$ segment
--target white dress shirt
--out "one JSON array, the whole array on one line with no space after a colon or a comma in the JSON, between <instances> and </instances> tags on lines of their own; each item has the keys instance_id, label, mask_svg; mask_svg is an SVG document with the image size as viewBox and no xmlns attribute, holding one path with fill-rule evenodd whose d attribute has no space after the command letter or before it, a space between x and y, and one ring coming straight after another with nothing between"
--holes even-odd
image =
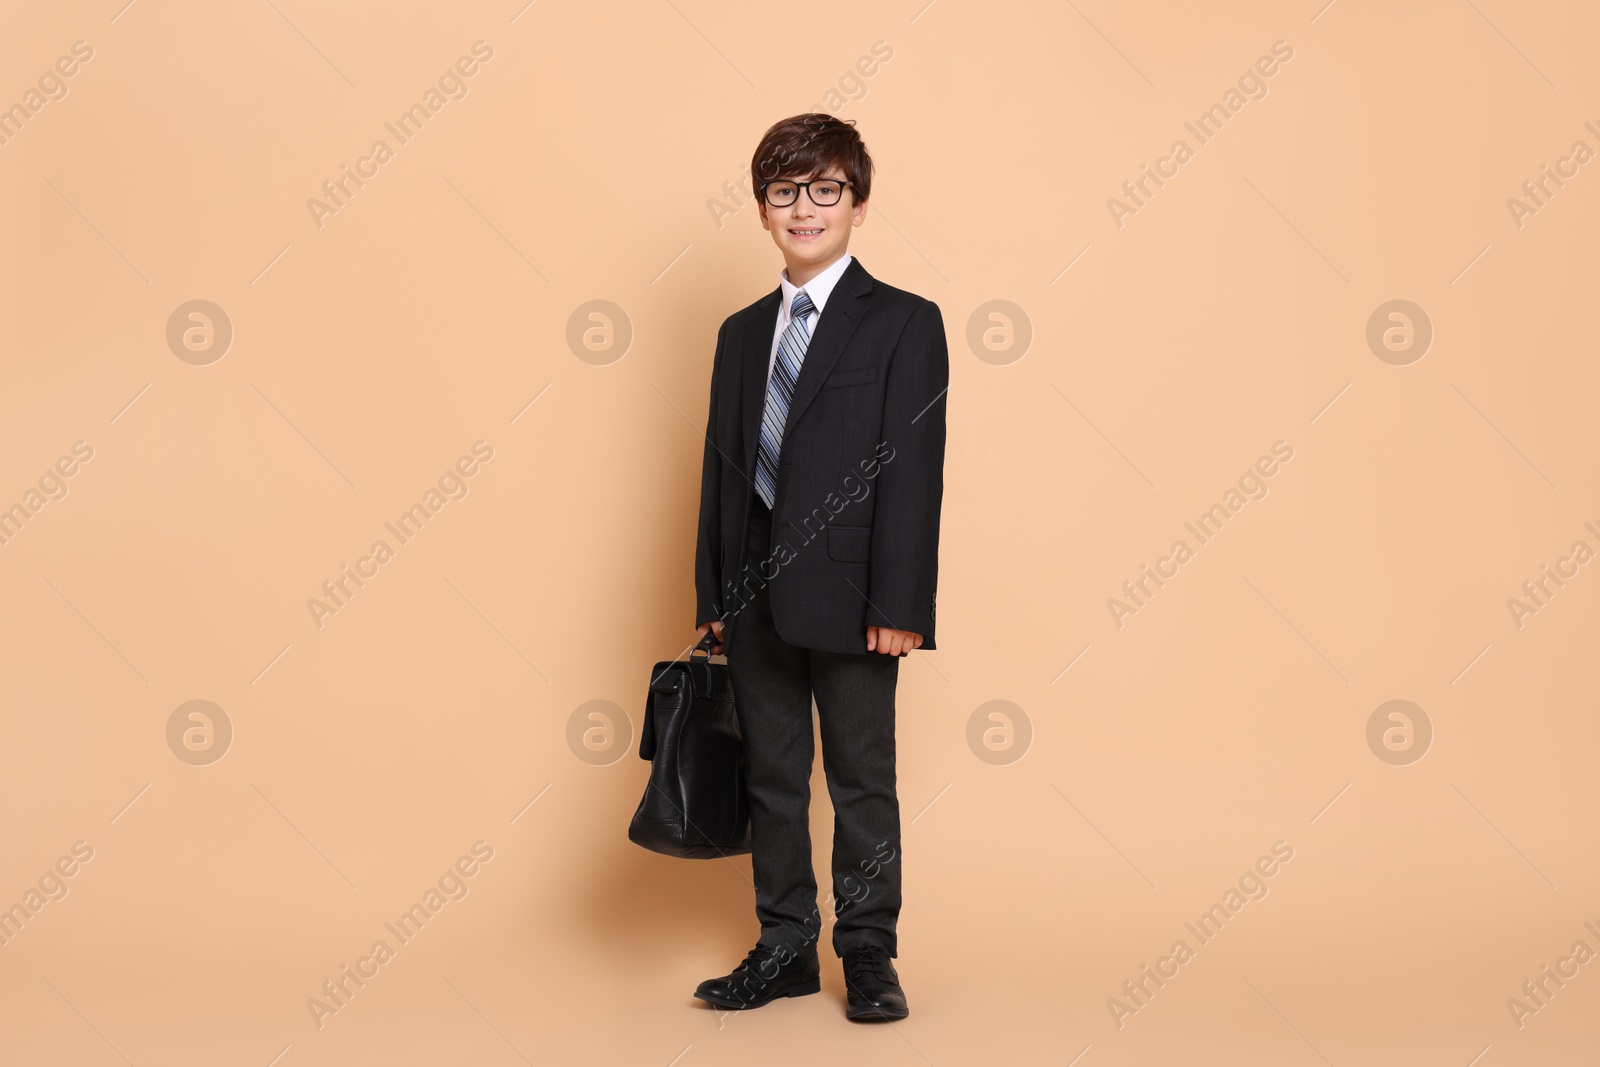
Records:
<instances>
[{"instance_id":1,"label":"white dress shirt","mask_svg":"<svg viewBox=\"0 0 1600 1067\"><path fill-rule=\"evenodd\" d=\"M791 282L786 268L780 272L781 300L774 335L769 355L767 382L769 386L782 337L792 321L791 310L795 296L803 289L809 297L816 310L809 322L813 335L830 293L853 258L847 251L841 258L803 286L796 286ZM767 395L764 388L763 397Z\"/></svg>"}]
</instances>

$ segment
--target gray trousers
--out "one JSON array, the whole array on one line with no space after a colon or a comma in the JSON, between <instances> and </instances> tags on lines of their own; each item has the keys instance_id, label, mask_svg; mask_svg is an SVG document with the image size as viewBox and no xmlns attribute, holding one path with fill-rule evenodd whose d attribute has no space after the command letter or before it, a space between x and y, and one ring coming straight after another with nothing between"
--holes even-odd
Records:
<instances>
[{"instance_id":1,"label":"gray trousers","mask_svg":"<svg viewBox=\"0 0 1600 1067\"><path fill-rule=\"evenodd\" d=\"M770 608L770 582L755 593L728 623L727 657L743 741L742 755L749 793L756 908L761 942L804 954L819 942L823 926L812 863L809 815L810 783L814 753L812 699L815 694L827 784L835 812L832 869L835 921L831 943L836 954L874 943L896 957L902 866L895 755L895 698L899 657L873 652L858 655L791 647L776 633ZM753 562L769 559L772 513L752 491L746 559ZM772 583L785 580L781 568Z\"/></svg>"}]
</instances>

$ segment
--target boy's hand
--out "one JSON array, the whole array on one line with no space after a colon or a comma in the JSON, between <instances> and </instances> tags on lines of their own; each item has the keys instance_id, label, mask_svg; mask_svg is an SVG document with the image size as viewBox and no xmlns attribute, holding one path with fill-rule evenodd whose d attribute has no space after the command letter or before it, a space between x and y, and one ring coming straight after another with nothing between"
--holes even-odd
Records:
<instances>
[{"instance_id":1,"label":"boy's hand","mask_svg":"<svg viewBox=\"0 0 1600 1067\"><path fill-rule=\"evenodd\" d=\"M711 655L723 654L724 648L722 643L724 626L724 622L720 620L714 620L697 626L697 632L702 638L709 628L714 631L718 643L711 648Z\"/></svg>"},{"instance_id":2,"label":"boy's hand","mask_svg":"<svg viewBox=\"0 0 1600 1067\"><path fill-rule=\"evenodd\" d=\"M904 655L922 645L924 639L923 635L907 631L868 625L866 638L868 650L890 655Z\"/></svg>"}]
</instances>

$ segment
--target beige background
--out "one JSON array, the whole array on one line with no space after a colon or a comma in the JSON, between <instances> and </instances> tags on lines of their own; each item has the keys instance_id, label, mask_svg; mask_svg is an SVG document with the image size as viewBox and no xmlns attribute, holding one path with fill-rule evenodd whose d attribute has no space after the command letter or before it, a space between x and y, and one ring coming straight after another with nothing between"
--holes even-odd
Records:
<instances>
[{"instance_id":1,"label":"beige background","mask_svg":"<svg viewBox=\"0 0 1600 1067\"><path fill-rule=\"evenodd\" d=\"M1506 1002L1600 927L1594 658L1600 565L1590 562L1519 628L1506 603L1581 540L1600 550L1592 306L1600 163L1590 162L1519 228L1506 202L1600 125L1591 5L1493 1L1184 4L875 2L820 9L702 0L440 4L100 1L11 7L0 40L0 103L19 102L78 40L94 54L0 151L3 248L0 504L10 507L80 440L94 453L0 550L0 672L5 685L0 903L19 903L80 840L94 853L0 950L0 1036L6 1064L816 1063L847 1056L888 1064L1579 1064L1600 1050L1600 962L1590 962L1519 1029ZM939 302L952 352L938 651L902 662L898 735L906 898L898 964L914 1012L890 1028L846 1024L838 962L824 947L824 994L724 1019L688 997L697 982L734 964L756 938L748 861L692 863L644 852L624 837L648 769L633 753L648 669L691 641L694 513L712 346L721 319L776 286L781 260L736 186L772 121L816 106L856 120L879 166L869 218L850 246L874 276ZM479 840L494 858L320 1030L306 1005ZM480 39L494 57L320 229L306 205ZM493 458L320 629L306 605L479 440ZM219 305L234 331L223 358L196 366L167 345L168 318L197 298ZM1374 709L1399 698L1420 706L1434 736L1420 761L1386 763L1366 740ZM1280 440L1294 455L1208 545L1184 530ZM176 708L213 701L234 732L220 761L185 763L166 732ZM1206 946L1185 930L1280 840L1294 855ZM1294 54L1206 145L1184 130L1279 40ZM1365 340L1374 310L1403 298L1432 321L1432 346L1384 362ZM1119 229L1106 202L1181 137L1195 156ZM1182 537L1196 554L1120 629L1106 602ZM1119 1028L1106 1002L1183 937L1195 956ZM593 299L620 307L632 340L597 353L568 345L568 319ZM596 700L626 715L594 764L567 740ZM1032 332L1027 351L972 348L998 299ZM825 897L831 816L818 765L813 824ZM990 726L988 701L1010 701L1010 747L968 743Z\"/></svg>"}]
</instances>

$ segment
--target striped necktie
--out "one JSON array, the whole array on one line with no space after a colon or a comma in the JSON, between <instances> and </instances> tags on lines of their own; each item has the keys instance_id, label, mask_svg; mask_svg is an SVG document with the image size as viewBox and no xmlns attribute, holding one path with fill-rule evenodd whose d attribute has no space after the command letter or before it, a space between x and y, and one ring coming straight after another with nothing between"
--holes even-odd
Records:
<instances>
[{"instance_id":1,"label":"striped necktie","mask_svg":"<svg viewBox=\"0 0 1600 1067\"><path fill-rule=\"evenodd\" d=\"M816 310L807 293L802 289L795 295L791 308L791 321L781 340L774 368L769 380L758 447L755 489L769 509L774 508L778 465L784 427L794 390L811 336L806 320L809 313Z\"/></svg>"}]
</instances>

